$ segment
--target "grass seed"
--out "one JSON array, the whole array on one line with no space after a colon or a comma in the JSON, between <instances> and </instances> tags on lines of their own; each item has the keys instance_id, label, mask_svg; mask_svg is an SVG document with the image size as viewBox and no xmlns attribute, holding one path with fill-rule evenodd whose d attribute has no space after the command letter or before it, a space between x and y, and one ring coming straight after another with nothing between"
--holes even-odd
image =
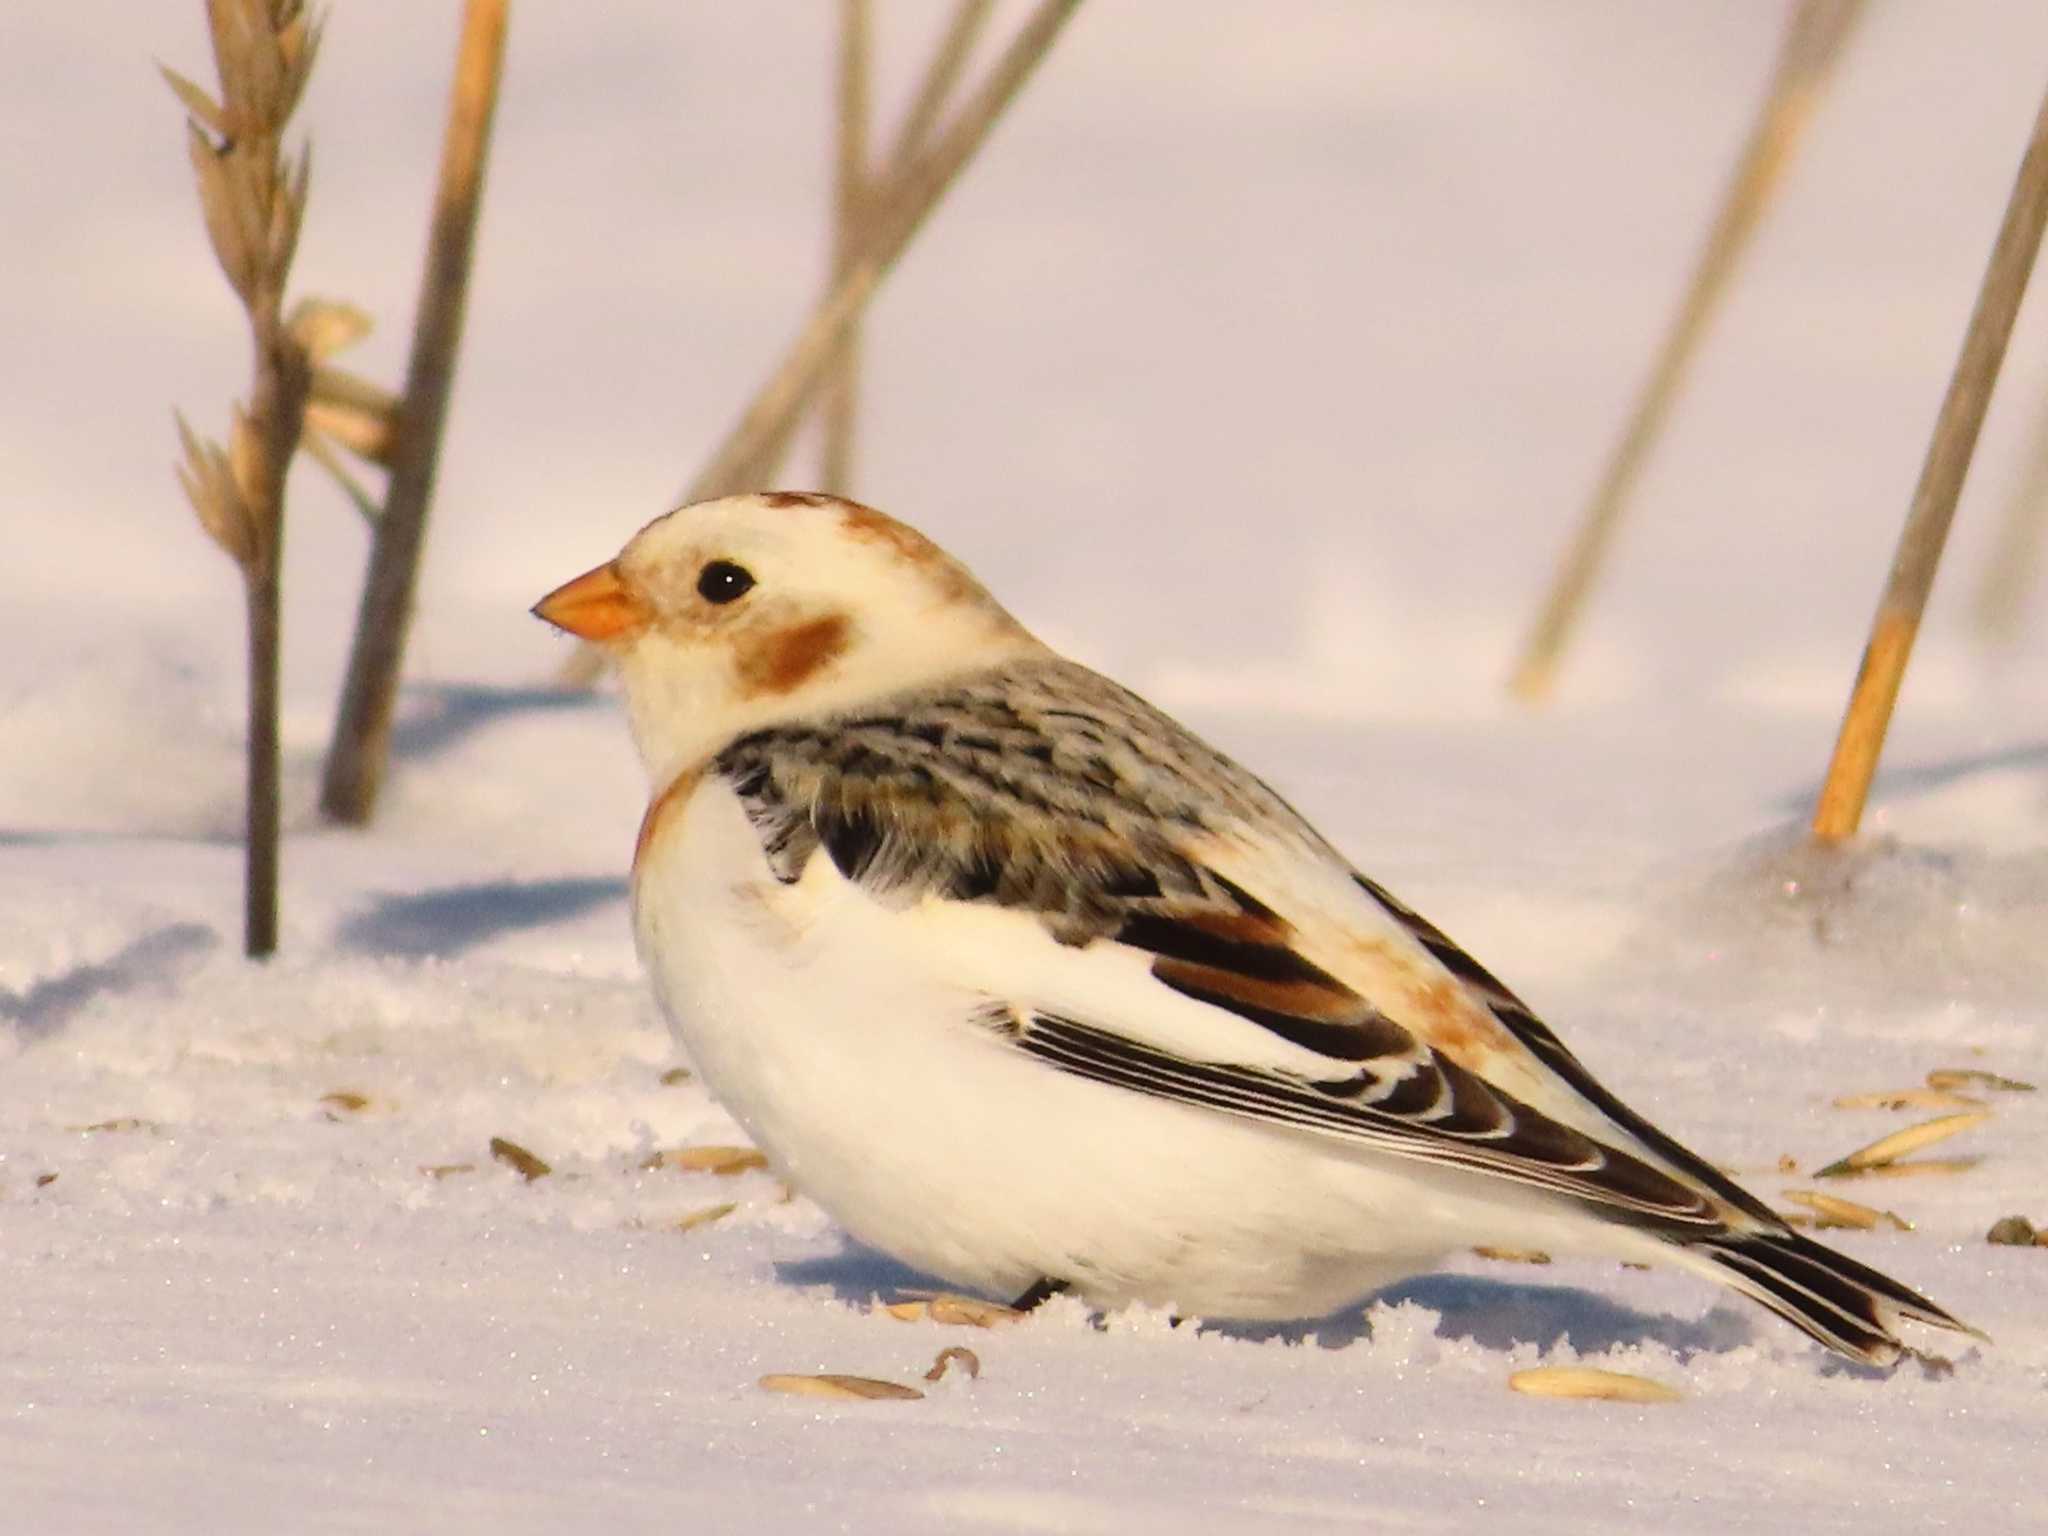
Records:
<instances>
[{"instance_id":1,"label":"grass seed","mask_svg":"<svg viewBox=\"0 0 2048 1536\"><path fill-rule=\"evenodd\" d=\"M723 1202L698 1209L683 1216L674 1225L674 1230L681 1234L720 1220L729 1215L737 1208L736 1202Z\"/></svg>"},{"instance_id":2,"label":"grass seed","mask_svg":"<svg viewBox=\"0 0 2048 1536\"><path fill-rule=\"evenodd\" d=\"M1991 1117L1987 1109L1942 1116L1910 1126L1865 1145L1817 1171L1814 1176L1820 1178L1839 1177L1849 1173L1865 1171L1893 1164L1909 1154L1981 1125Z\"/></svg>"},{"instance_id":3,"label":"grass seed","mask_svg":"<svg viewBox=\"0 0 2048 1536\"><path fill-rule=\"evenodd\" d=\"M489 1148L492 1157L515 1171L528 1183L551 1174L552 1166L527 1149L505 1138L495 1136L490 1139Z\"/></svg>"},{"instance_id":4,"label":"grass seed","mask_svg":"<svg viewBox=\"0 0 2048 1536\"><path fill-rule=\"evenodd\" d=\"M1682 1393L1662 1383L1636 1375L1584 1366L1549 1366L1521 1370L1508 1377L1510 1389L1524 1394L1545 1397L1662 1404L1682 1401Z\"/></svg>"},{"instance_id":5,"label":"grass seed","mask_svg":"<svg viewBox=\"0 0 2048 1536\"><path fill-rule=\"evenodd\" d=\"M1983 1101L1948 1089L1929 1086L1867 1092L1840 1096L1833 1100L1833 1107L1848 1110L1873 1109L1890 1109L1967 1110L1981 1107Z\"/></svg>"},{"instance_id":6,"label":"grass seed","mask_svg":"<svg viewBox=\"0 0 2048 1536\"><path fill-rule=\"evenodd\" d=\"M810 1375L777 1373L762 1376L757 1383L764 1390L780 1394L840 1401L918 1400L925 1396L919 1389L880 1379L832 1373Z\"/></svg>"},{"instance_id":7,"label":"grass seed","mask_svg":"<svg viewBox=\"0 0 2048 1536\"><path fill-rule=\"evenodd\" d=\"M1930 1088L1948 1090L1975 1087L2001 1092L2037 1092L2036 1085L1979 1069L1947 1069L1934 1069L1926 1074L1926 1082Z\"/></svg>"},{"instance_id":8,"label":"grass seed","mask_svg":"<svg viewBox=\"0 0 2048 1536\"><path fill-rule=\"evenodd\" d=\"M652 1154L641 1163L642 1170L671 1169L688 1172L704 1172L719 1176L730 1176L766 1166L766 1157L755 1148L742 1146L707 1145L668 1149Z\"/></svg>"},{"instance_id":9,"label":"grass seed","mask_svg":"<svg viewBox=\"0 0 2048 1536\"><path fill-rule=\"evenodd\" d=\"M944 1377L950 1364L957 1361L970 1379L978 1379L981 1367L978 1356L970 1349L958 1345L946 1347L939 1351L932 1366L923 1376L927 1382L937 1382Z\"/></svg>"}]
</instances>

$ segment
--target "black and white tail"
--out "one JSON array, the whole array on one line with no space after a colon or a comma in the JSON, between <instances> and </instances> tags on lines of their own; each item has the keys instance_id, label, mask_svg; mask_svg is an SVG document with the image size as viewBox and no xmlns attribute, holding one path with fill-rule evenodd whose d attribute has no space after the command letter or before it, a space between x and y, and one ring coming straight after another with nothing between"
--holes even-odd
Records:
<instances>
[{"instance_id":1,"label":"black and white tail","mask_svg":"<svg viewBox=\"0 0 2048 1536\"><path fill-rule=\"evenodd\" d=\"M1904 1318L1982 1338L1986 1337L1917 1292L1842 1254L1793 1232L1727 1233L1681 1243L1688 1252L1706 1259L1714 1277L1758 1302L1835 1351L1866 1364L1885 1366L1897 1361L1906 1348L1893 1329Z\"/></svg>"}]
</instances>

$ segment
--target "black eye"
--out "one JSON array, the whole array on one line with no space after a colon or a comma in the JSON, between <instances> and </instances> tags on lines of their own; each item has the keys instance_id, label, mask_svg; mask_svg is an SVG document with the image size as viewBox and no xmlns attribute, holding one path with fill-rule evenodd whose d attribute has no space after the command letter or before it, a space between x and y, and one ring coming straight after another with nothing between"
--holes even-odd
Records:
<instances>
[{"instance_id":1,"label":"black eye","mask_svg":"<svg viewBox=\"0 0 2048 1536\"><path fill-rule=\"evenodd\" d=\"M724 604L737 600L754 587L756 579L743 567L726 560L714 560L701 570L696 590L706 600L714 604Z\"/></svg>"}]
</instances>

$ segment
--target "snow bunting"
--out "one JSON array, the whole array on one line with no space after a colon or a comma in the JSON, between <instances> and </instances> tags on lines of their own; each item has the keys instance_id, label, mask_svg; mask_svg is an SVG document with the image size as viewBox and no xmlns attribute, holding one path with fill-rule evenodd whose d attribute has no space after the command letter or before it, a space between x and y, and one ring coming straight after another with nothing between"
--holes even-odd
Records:
<instances>
[{"instance_id":1,"label":"snow bunting","mask_svg":"<svg viewBox=\"0 0 2048 1536\"><path fill-rule=\"evenodd\" d=\"M705 1081L784 1175L860 1239L951 1284L1031 1301L1067 1287L1104 1308L1137 1300L1214 1318L1317 1317L1477 1243L1585 1252L1686 1266L1753 1298L1844 1356L1880 1364L1900 1356L1899 1319L1970 1331L1917 1292L1794 1232L1766 1206L1619 1101L1506 986L1440 931L1352 866L1266 785L1131 692L1046 648L961 565L908 526L841 498L777 492L690 505L649 525L614 559L549 594L534 612L612 653L653 791L633 861L637 944L668 1018Z\"/></svg>"}]
</instances>

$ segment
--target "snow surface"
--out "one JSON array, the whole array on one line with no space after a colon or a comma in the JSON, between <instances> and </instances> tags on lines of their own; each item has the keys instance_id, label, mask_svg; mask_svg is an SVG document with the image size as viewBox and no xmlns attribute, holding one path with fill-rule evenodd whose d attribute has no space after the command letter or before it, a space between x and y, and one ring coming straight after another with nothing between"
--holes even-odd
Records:
<instances>
[{"instance_id":1,"label":"snow surface","mask_svg":"<svg viewBox=\"0 0 2048 1536\"><path fill-rule=\"evenodd\" d=\"M919 1284L756 1171L731 1178L639 1166L652 1150L737 1139L675 1052L636 975L622 881L643 791L614 702L541 688L563 650L523 609L666 505L788 334L820 275L831 39L823 5L520 7L394 779L373 831L321 828L312 795L353 605L363 533L315 475L299 477L290 538L284 954L261 968L239 959L239 630L234 579L175 497L169 405L216 432L247 364L235 312L202 241L158 58L203 74L200 8L77 0L8 18L0 446L10 556L0 575L0 1530L1448 1531L2037 1530L2048 1524L2048 1252L1986 1245L1998 1216L2048 1216L2048 1094L1995 1096L1993 1121L1939 1151L1984 1158L1967 1174L1847 1186L1916 1228L1831 1238L1951 1306L1997 1342L1931 1340L1955 1369L1849 1370L1756 1310L1682 1277L1565 1260L1540 1270L1467 1257L1350 1315L1287 1330L1197 1329L1060 1302L1000 1333L899 1322L870 1305ZM876 311L861 491L961 551L1028 623L1153 695L1273 780L1358 859L1518 985L1622 1095L1771 1196L1905 1117L1829 1101L1962 1065L2048 1082L2048 606L2004 652L1977 648L1967 602L2048 386L2048 305L2023 314L1861 853L1825 870L1799 864L1795 841L2048 57L2048 11L2024 2L1875 7L1681 412L1556 709L1526 716L1498 692L1520 625L1655 339L1771 58L1777 6L1239 3L1088 7ZM300 285L364 301L385 323L354 366L398 376L445 84L452 6L339 3L305 118L320 145ZM1512 1369L1581 1358L1680 1388L1675 1407L1546 1401L1507 1391ZM948 1343L980 1356L909 1403L833 1404L766 1395L761 1374L834 1370L913 1382ZM882 35L895 100L942 9L891 3ZM555 1170L530 1184L489 1156L493 1136L531 1148Z\"/></svg>"}]
</instances>

